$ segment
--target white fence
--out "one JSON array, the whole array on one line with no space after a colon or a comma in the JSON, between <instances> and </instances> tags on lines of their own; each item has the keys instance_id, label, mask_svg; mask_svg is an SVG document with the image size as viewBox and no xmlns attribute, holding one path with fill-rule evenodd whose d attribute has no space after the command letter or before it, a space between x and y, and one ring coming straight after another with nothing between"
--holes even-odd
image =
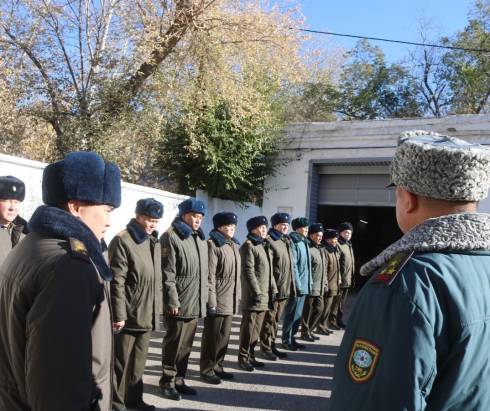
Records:
<instances>
[{"instance_id":1,"label":"white fence","mask_svg":"<svg viewBox=\"0 0 490 411\"><path fill-rule=\"evenodd\" d=\"M125 228L129 220L133 217L137 199L152 197L164 204L164 215L158 227L160 233L166 230L178 212L177 205L188 197L170 192L123 182L122 187L122 205L112 213L112 226L105 236L108 243L116 233ZM0 154L0 176L12 175L23 180L26 185L26 197L22 205L20 215L28 220L36 208L42 204L42 189L41 185L43 169L47 164L12 156ZM248 218L261 214L261 209L255 206L243 207L235 202L207 197L207 192L199 191L197 196L207 204L208 211L202 227L207 236L212 227L212 214L221 211L233 211L239 216L237 235L238 240L243 241L247 233L245 223Z\"/></svg>"}]
</instances>

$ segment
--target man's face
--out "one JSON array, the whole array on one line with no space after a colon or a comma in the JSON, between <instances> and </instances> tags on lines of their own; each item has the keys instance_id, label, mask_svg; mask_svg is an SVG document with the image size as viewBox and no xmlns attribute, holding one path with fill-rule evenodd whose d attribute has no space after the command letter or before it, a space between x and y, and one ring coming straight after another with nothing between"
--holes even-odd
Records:
<instances>
[{"instance_id":1,"label":"man's face","mask_svg":"<svg viewBox=\"0 0 490 411\"><path fill-rule=\"evenodd\" d=\"M83 222L89 227L99 241L102 240L108 228L110 227L111 223L110 215L113 210L113 207L108 205L97 205L78 202L79 203L78 208L75 215Z\"/></svg>"},{"instance_id":2,"label":"man's face","mask_svg":"<svg viewBox=\"0 0 490 411\"><path fill-rule=\"evenodd\" d=\"M204 215L200 213L188 212L190 213L185 213L182 217L182 219L187 225L191 227L193 231L197 231L199 228L202 222L203 216Z\"/></svg>"},{"instance_id":3,"label":"man's face","mask_svg":"<svg viewBox=\"0 0 490 411\"><path fill-rule=\"evenodd\" d=\"M335 238L326 239L326 241L329 245L336 246L338 241L338 240L335 236Z\"/></svg>"},{"instance_id":4,"label":"man's face","mask_svg":"<svg viewBox=\"0 0 490 411\"><path fill-rule=\"evenodd\" d=\"M344 240L349 241L352 237L352 231L350 230L344 230L340 232L340 235Z\"/></svg>"},{"instance_id":5,"label":"man's face","mask_svg":"<svg viewBox=\"0 0 490 411\"><path fill-rule=\"evenodd\" d=\"M141 225L141 226L144 230L146 234L151 235L156 229L160 220L161 219L157 219L144 215L136 215L136 219L137 223Z\"/></svg>"},{"instance_id":6,"label":"man's face","mask_svg":"<svg viewBox=\"0 0 490 411\"><path fill-rule=\"evenodd\" d=\"M232 224L228 225L219 226L217 230L223 234L228 239L233 237L235 233L236 227L236 225L235 224Z\"/></svg>"},{"instance_id":7,"label":"man's face","mask_svg":"<svg viewBox=\"0 0 490 411\"><path fill-rule=\"evenodd\" d=\"M316 233L310 234L310 238L315 244L320 245L323 237L323 232L318 232Z\"/></svg>"},{"instance_id":8,"label":"man's face","mask_svg":"<svg viewBox=\"0 0 490 411\"><path fill-rule=\"evenodd\" d=\"M267 226L265 225L261 225L251 230L251 233L263 239L265 239L267 235Z\"/></svg>"},{"instance_id":9,"label":"man's face","mask_svg":"<svg viewBox=\"0 0 490 411\"><path fill-rule=\"evenodd\" d=\"M0 223L6 225L12 222L16 218L19 213L20 205L20 201L16 200L10 200L0 199Z\"/></svg>"},{"instance_id":10,"label":"man's face","mask_svg":"<svg viewBox=\"0 0 490 411\"><path fill-rule=\"evenodd\" d=\"M287 234L287 233L289 230L289 223L279 223L275 225L274 226L273 228L277 231L283 234Z\"/></svg>"},{"instance_id":11,"label":"man's face","mask_svg":"<svg viewBox=\"0 0 490 411\"><path fill-rule=\"evenodd\" d=\"M299 234L305 237L307 236L308 232L308 227L300 227L299 229L298 227L295 231Z\"/></svg>"}]
</instances>

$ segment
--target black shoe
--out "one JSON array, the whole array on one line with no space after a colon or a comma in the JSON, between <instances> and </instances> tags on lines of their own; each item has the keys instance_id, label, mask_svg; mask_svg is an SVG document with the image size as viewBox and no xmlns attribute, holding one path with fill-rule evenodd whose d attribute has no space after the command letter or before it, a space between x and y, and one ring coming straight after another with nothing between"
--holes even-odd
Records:
<instances>
[{"instance_id":1,"label":"black shoe","mask_svg":"<svg viewBox=\"0 0 490 411\"><path fill-rule=\"evenodd\" d=\"M317 328L315 332L318 334L323 335L329 335L331 334L330 330L321 328Z\"/></svg>"},{"instance_id":2,"label":"black shoe","mask_svg":"<svg viewBox=\"0 0 490 411\"><path fill-rule=\"evenodd\" d=\"M222 381L221 380L217 375L214 375L200 374L200 377L203 381L204 382L215 385L221 384Z\"/></svg>"},{"instance_id":3,"label":"black shoe","mask_svg":"<svg viewBox=\"0 0 490 411\"><path fill-rule=\"evenodd\" d=\"M136 404L132 404L127 406L127 410L130 411L153 411L155 410L155 406L148 404L146 404L146 403L142 401Z\"/></svg>"},{"instance_id":4,"label":"black shoe","mask_svg":"<svg viewBox=\"0 0 490 411\"><path fill-rule=\"evenodd\" d=\"M224 380L230 380L234 378L234 375L231 373L223 371L215 371L215 375L216 375L220 378Z\"/></svg>"},{"instance_id":5,"label":"black shoe","mask_svg":"<svg viewBox=\"0 0 490 411\"><path fill-rule=\"evenodd\" d=\"M197 395L197 391L195 389L188 386L184 383L180 384L175 384L175 387L177 391L181 394L186 395Z\"/></svg>"},{"instance_id":6,"label":"black shoe","mask_svg":"<svg viewBox=\"0 0 490 411\"><path fill-rule=\"evenodd\" d=\"M329 327L332 330L339 330L341 329L340 326L339 326L336 324L330 324Z\"/></svg>"},{"instance_id":7,"label":"black shoe","mask_svg":"<svg viewBox=\"0 0 490 411\"><path fill-rule=\"evenodd\" d=\"M255 354L261 358L271 361L275 361L277 360L277 356L275 355L270 351L260 351Z\"/></svg>"},{"instance_id":8,"label":"black shoe","mask_svg":"<svg viewBox=\"0 0 490 411\"><path fill-rule=\"evenodd\" d=\"M340 329L344 329L346 328L346 324L340 320L337 321L337 325Z\"/></svg>"},{"instance_id":9,"label":"black shoe","mask_svg":"<svg viewBox=\"0 0 490 411\"><path fill-rule=\"evenodd\" d=\"M265 366L265 363L258 361L254 358L254 357L250 359L250 364L255 368L260 368Z\"/></svg>"},{"instance_id":10,"label":"black shoe","mask_svg":"<svg viewBox=\"0 0 490 411\"><path fill-rule=\"evenodd\" d=\"M316 341L312 336L308 335L304 335L300 337L305 341L312 342Z\"/></svg>"},{"instance_id":11,"label":"black shoe","mask_svg":"<svg viewBox=\"0 0 490 411\"><path fill-rule=\"evenodd\" d=\"M306 346L297 342L296 340L292 340L292 345L296 347L298 349L302 349L306 348Z\"/></svg>"},{"instance_id":12,"label":"black shoe","mask_svg":"<svg viewBox=\"0 0 490 411\"><path fill-rule=\"evenodd\" d=\"M279 358L287 358L287 354L278 350L274 344L271 349L273 354L277 356Z\"/></svg>"},{"instance_id":13,"label":"black shoe","mask_svg":"<svg viewBox=\"0 0 490 411\"><path fill-rule=\"evenodd\" d=\"M320 340L320 337L317 336L311 333L310 336L313 340L318 341L316 340Z\"/></svg>"},{"instance_id":14,"label":"black shoe","mask_svg":"<svg viewBox=\"0 0 490 411\"><path fill-rule=\"evenodd\" d=\"M254 371L254 367L249 363L251 362L245 362L239 361L238 364L240 369L250 372Z\"/></svg>"},{"instance_id":15,"label":"black shoe","mask_svg":"<svg viewBox=\"0 0 490 411\"><path fill-rule=\"evenodd\" d=\"M283 342L281 346L282 346L283 349L290 351L296 351L299 349L294 345L289 343L285 343Z\"/></svg>"},{"instance_id":16,"label":"black shoe","mask_svg":"<svg viewBox=\"0 0 490 411\"><path fill-rule=\"evenodd\" d=\"M176 401L180 401L181 400L181 396L179 392L173 387L167 385L165 386L160 386L161 395L165 398L168 399Z\"/></svg>"}]
</instances>

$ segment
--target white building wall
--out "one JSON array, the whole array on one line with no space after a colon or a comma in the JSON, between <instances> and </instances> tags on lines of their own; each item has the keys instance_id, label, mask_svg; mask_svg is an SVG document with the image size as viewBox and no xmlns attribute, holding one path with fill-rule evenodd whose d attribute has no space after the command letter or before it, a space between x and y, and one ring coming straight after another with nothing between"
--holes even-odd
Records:
<instances>
[{"instance_id":1,"label":"white building wall","mask_svg":"<svg viewBox=\"0 0 490 411\"><path fill-rule=\"evenodd\" d=\"M278 174L266 180L263 207L264 215L269 217L279 210L289 211L294 217L309 215L309 202L308 193L310 182L311 164L316 162L343 161L349 162L357 160L361 162L391 159L395 151L398 137L402 131L418 129L433 131L467 140L476 143L490 145L490 115L461 115L435 119L408 119L315 123L299 123L289 125L285 132L285 142L283 146L283 157L288 163L279 170ZM490 200L486 199L480 205L481 211L490 212Z\"/></svg>"}]
</instances>

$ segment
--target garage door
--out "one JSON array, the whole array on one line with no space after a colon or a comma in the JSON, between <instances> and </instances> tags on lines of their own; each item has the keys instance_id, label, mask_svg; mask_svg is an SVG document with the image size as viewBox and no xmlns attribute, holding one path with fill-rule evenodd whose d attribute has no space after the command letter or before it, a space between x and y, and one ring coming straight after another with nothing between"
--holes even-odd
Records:
<instances>
[{"instance_id":1,"label":"garage door","mask_svg":"<svg viewBox=\"0 0 490 411\"><path fill-rule=\"evenodd\" d=\"M323 167L319 169L318 194L317 204L322 205L346 205L369 206L395 206L394 190L385 188L391 181L386 167L354 167L344 166L342 167Z\"/></svg>"}]
</instances>

